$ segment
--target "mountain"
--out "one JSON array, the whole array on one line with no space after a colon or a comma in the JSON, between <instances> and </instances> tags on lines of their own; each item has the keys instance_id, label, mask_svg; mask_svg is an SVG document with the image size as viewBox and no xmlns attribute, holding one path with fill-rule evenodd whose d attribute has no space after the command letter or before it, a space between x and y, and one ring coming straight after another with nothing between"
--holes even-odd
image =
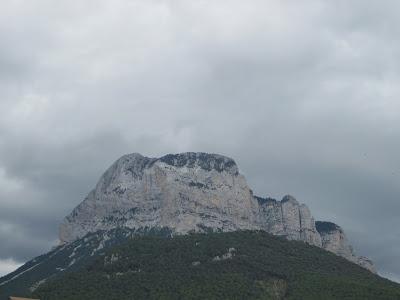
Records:
<instances>
[{"instance_id":1,"label":"mountain","mask_svg":"<svg viewBox=\"0 0 400 300\"><path fill-rule=\"evenodd\" d=\"M108 230L116 227L141 228L147 227L158 228L166 227L171 229L176 233L187 233L191 231L199 231L219 229L223 231L232 231L240 229L251 229L255 228L258 207L243 176L239 174L236 164L233 160L223 156L200 153L185 153L176 155L167 155L158 159L144 157L139 154L132 154L124 156L115 162L104 174L100 179L96 187L76 209L65 219L60 228L60 241L65 242L70 242L92 232L99 230Z\"/></svg>"},{"instance_id":2,"label":"mountain","mask_svg":"<svg viewBox=\"0 0 400 300\"><path fill-rule=\"evenodd\" d=\"M375 273L373 263L366 258L356 256L343 231L338 225L328 222L315 222L307 206L299 203L293 196L286 196L280 201L274 199L255 196L237 166L233 159L218 154L196 153L170 154L159 158L149 158L135 153L121 157L102 175L96 186L80 204L65 218L60 227L60 245L48 253L32 260L14 272L0 279L0 299L4 299L11 292L18 292L28 294L44 283L85 267L111 247L124 243L130 236L147 235L177 236L197 233L230 232L246 230L263 231L292 240L300 241L332 252Z\"/></svg>"},{"instance_id":3,"label":"mountain","mask_svg":"<svg viewBox=\"0 0 400 300\"><path fill-rule=\"evenodd\" d=\"M31 296L42 300L121 299L297 299L364 299L379 300L400 299L400 285L379 277L363 268L329 252L299 241L291 241L271 235L263 231L238 231L234 232L201 234L197 233L172 237L148 236L134 237L122 245L110 248L104 255L99 256L84 268L43 284Z\"/></svg>"},{"instance_id":4,"label":"mountain","mask_svg":"<svg viewBox=\"0 0 400 300\"><path fill-rule=\"evenodd\" d=\"M88 233L122 227L135 229L146 228L167 228L176 234L185 234L190 232L231 231L250 229L255 230L264 230L275 235L284 236L291 240L301 240L333 252L361 265L374 272L374 268L370 261L356 256L349 244L342 229L338 230L339 235L317 230L314 219L306 205L300 204L293 196L285 196L280 202L274 199L258 197L254 195L233 159L218 154L196 153L170 154L159 158L149 158L135 153L121 157L103 174L94 190L65 219L60 227L60 239L62 243L69 243L84 236Z\"/></svg>"}]
</instances>

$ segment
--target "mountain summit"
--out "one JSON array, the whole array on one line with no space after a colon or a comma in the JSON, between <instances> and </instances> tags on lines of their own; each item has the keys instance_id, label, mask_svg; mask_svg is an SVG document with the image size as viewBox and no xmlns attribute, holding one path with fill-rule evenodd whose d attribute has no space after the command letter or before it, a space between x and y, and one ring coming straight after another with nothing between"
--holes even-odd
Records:
<instances>
[{"instance_id":1,"label":"mountain summit","mask_svg":"<svg viewBox=\"0 0 400 300\"><path fill-rule=\"evenodd\" d=\"M169 230L173 235L197 232L227 232L241 230L262 230L275 235L284 236L290 240L299 240L325 249L343 257L375 273L373 263L366 258L356 256L343 231L338 225L328 222L315 222L307 206L298 202L294 197L287 195L280 201L255 196L249 187L244 176L240 174L235 161L228 157L216 154L187 152L179 154L169 154L159 158L149 158L137 153L125 155L116 161L102 176L96 186L81 203L64 220L60 227L60 240L62 244L69 244L89 234L99 231L108 231L118 228L125 228L142 232L148 230Z\"/></svg>"}]
</instances>

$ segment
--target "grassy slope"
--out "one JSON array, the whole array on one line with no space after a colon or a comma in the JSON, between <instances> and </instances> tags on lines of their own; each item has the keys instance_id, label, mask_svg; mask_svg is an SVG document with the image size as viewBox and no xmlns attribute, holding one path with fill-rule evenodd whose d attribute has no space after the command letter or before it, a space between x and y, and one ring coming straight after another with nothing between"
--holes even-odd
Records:
<instances>
[{"instance_id":1,"label":"grassy slope","mask_svg":"<svg viewBox=\"0 0 400 300\"><path fill-rule=\"evenodd\" d=\"M261 232L244 232L201 234L164 238L147 236L135 238L123 245L111 249L106 256L102 256L84 270L69 274L41 286L33 295L43 300L50 299L182 299L372 299L400 299L400 285L379 277L342 258L315 247L307 245L301 242L289 241ZM215 260L216 255L220 257L229 252L229 248L234 248L231 259Z\"/></svg>"}]
</instances>

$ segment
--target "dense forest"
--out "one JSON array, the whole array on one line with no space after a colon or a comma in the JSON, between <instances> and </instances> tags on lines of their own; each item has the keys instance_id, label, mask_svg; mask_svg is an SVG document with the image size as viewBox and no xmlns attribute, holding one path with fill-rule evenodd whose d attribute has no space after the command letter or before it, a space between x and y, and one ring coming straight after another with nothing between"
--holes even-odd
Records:
<instances>
[{"instance_id":1,"label":"dense forest","mask_svg":"<svg viewBox=\"0 0 400 300\"><path fill-rule=\"evenodd\" d=\"M172 237L148 236L134 237L124 244L113 248L84 268L47 282L39 287L31 296L42 300L105 299L109 300L116 299L319 299L400 299L400 285L380 277L342 258L316 247L301 242L289 241L264 232L252 231L241 232L198 234Z\"/></svg>"}]
</instances>

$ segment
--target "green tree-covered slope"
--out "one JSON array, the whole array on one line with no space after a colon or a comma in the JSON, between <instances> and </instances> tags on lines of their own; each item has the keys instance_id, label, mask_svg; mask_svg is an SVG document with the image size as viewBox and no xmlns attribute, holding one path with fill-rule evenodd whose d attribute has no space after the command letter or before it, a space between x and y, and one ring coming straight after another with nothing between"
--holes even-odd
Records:
<instances>
[{"instance_id":1,"label":"green tree-covered slope","mask_svg":"<svg viewBox=\"0 0 400 300\"><path fill-rule=\"evenodd\" d=\"M243 232L196 234L167 238L152 236L133 237L125 244L111 248L105 255L101 255L93 262L80 270L49 281L39 287L32 296L43 300L52 299L68 300L77 299L216 299L319 299L400 299L400 285L380 277L342 258L316 247L310 246L302 242L290 241L270 235L264 232L246 231Z\"/></svg>"}]
</instances>

